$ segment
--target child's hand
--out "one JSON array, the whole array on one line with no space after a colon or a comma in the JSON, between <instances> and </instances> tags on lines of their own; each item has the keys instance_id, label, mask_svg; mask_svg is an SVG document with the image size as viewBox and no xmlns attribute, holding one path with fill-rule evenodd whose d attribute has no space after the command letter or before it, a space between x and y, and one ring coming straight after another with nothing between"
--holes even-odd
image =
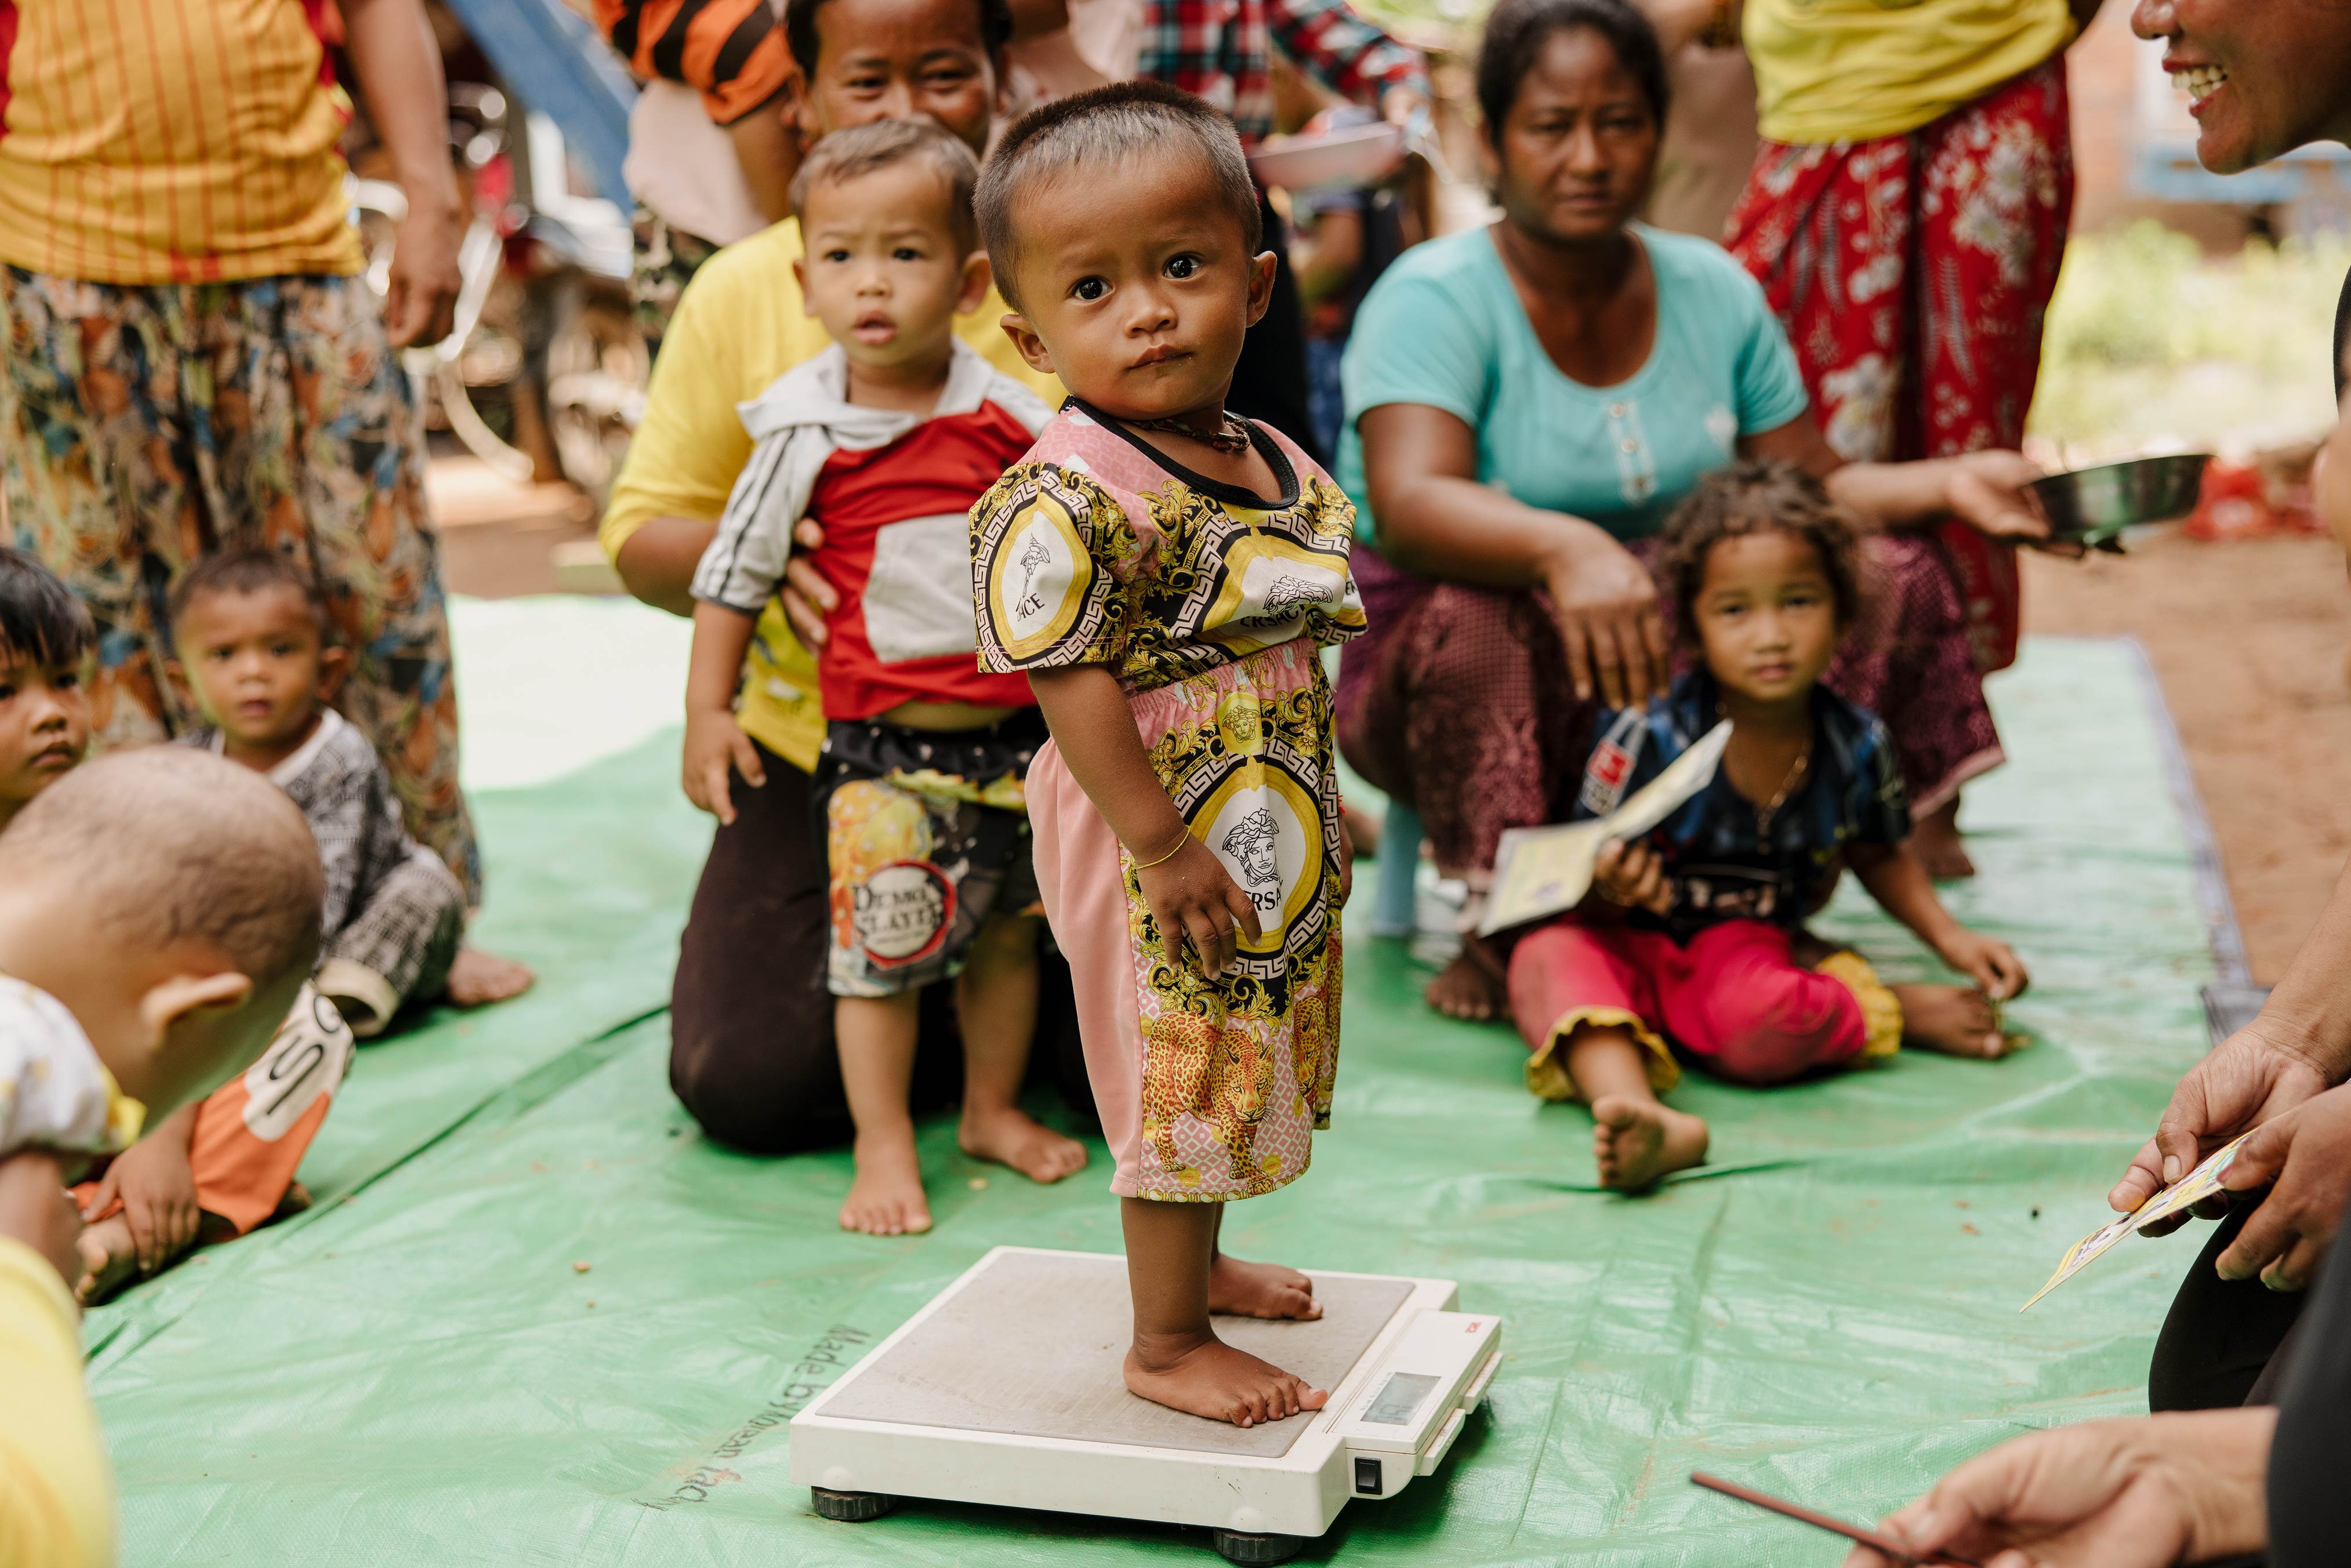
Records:
<instances>
[{"instance_id":1,"label":"child's hand","mask_svg":"<svg viewBox=\"0 0 2351 1568\"><path fill-rule=\"evenodd\" d=\"M185 1137L174 1134L176 1117L159 1126L110 1163L84 1213L85 1219L103 1212L116 1198L120 1198L141 1273L152 1276L195 1242L201 1217Z\"/></svg>"},{"instance_id":2,"label":"child's hand","mask_svg":"<svg viewBox=\"0 0 2351 1568\"><path fill-rule=\"evenodd\" d=\"M688 711L684 743L683 788L694 805L716 816L722 824L731 825L737 818L730 793L729 771L739 772L747 785L756 788L764 786L765 775L756 748L741 729L733 714L724 709Z\"/></svg>"},{"instance_id":3,"label":"child's hand","mask_svg":"<svg viewBox=\"0 0 2351 1568\"><path fill-rule=\"evenodd\" d=\"M1671 883L1666 875L1662 859L1646 843L1611 840L1599 850L1593 870L1593 886L1604 901L1622 906L1643 909L1660 916L1670 914L1674 897Z\"/></svg>"},{"instance_id":4,"label":"child's hand","mask_svg":"<svg viewBox=\"0 0 2351 1568\"><path fill-rule=\"evenodd\" d=\"M1990 998L2004 1002L2024 993L2030 978L2021 959L2009 946L1993 938L1962 930L1938 946L1938 955L1949 967L1973 978Z\"/></svg>"},{"instance_id":5,"label":"child's hand","mask_svg":"<svg viewBox=\"0 0 2351 1568\"><path fill-rule=\"evenodd\" d=\"M1161 933L1171 963L1177 961L1182 945L1188 941L1207 977L1214 979L1236 960L1240 933L1253 942L1262 936L1257 910L1212 852L1187 832L1183 846L1165 862L1136 872L1142 894Z\"/></svg>"}]
</instances>

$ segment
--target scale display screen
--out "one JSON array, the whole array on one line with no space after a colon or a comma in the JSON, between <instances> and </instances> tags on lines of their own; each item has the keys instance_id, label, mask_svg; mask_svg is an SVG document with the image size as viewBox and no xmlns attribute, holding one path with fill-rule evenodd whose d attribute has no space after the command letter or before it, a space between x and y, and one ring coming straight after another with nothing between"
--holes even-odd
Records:
<instances>
[{"instance_id":1,"label":"scale display screen","mask_svg":"<svg viewBox=\"0 0 2351 1568\"><path fill-rule=\"evenodd\" d=\"M1363 1419L1368 1424L1400 1425L1406 1424L1429 1393L1435 1389L1440 1380L1436 1375L1404 1373L1397 1373L1391 1375L1372 1402Z\"/></svg>"}]
</instances>

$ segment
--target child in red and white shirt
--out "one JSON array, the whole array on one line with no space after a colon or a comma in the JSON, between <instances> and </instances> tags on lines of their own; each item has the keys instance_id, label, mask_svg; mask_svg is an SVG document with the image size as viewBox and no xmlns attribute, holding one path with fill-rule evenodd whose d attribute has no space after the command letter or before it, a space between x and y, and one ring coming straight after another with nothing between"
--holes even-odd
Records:
<instances>
[{"instance_id":1,"label":"child in red and white shirt","mask_svg":"<svg viewBox=\"0 0 2351 1568\"><path fill-rule=\"evenodd\" d=\"M814 778L815 811L828 847L831 934L826 976L855 1138L856 1176L840 1223L873 1235L929 1228L908 1103L921 989L955 979L966 1062L961 1146L1050 1183L1082 1166L1084 1147L1029 1119L1017 1103L1035 1025L1040 915L1022 781L1046 732L1025 676L978 670L966 514L1051 417L1036 394L997 371L953 334L954 316L977 307L990 281L970 208L977 165L960 141L927 120L910 119L836 131L814 149L793 185L807 252L795 265L809 307L835 343L739 409L757 445L693 580L696 604L684 746L684 789L696 805L731 821L731 771L756 787L763 771L732 710L758 617L778 588L802 523L814 523L811 564L834 591L818 671L828 734Z\"/></svg>"}]
</instances>

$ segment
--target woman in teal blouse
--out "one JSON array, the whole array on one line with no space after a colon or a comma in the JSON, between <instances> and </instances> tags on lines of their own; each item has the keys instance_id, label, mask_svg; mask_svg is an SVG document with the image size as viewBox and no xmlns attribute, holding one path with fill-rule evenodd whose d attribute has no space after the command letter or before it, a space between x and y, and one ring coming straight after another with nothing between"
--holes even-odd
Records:
<instances>
[{"instance_id":1,"label":"woman in teal blouse","mask_svg":"<svg viewBox=\"0 0 2351 1568\"><path fill-rule=\"evenodd\" d=\"M2020 490L2039 470L2013 451L1902 465L1844 464L1818 432L1792 350L1756 283L1719 246L1635 224L1653 175L1667 98L1656 35L1626 0L1503 0L1489 18L1478 66L1486 170L1502 212L1491 226L1421 245L1392 267L1362 306L1343 375L1348 416L1337 467L1380 551L1357 557L1372 633L1348 649L1339 698L1341 747L1360 772L1419 811L1440 869L1481 889L1503 830L1562 819L1587 744L1594 704L1640 703L1665 689L1672 651L1645 545L1700 476L1741 456L1790 461L1814 474L1868 523L1876 594L1829 681L1843 695L1881 715L1895 737L1922 832L1915 846L1943 874L1970 871L1952 827L1959 783L2001 760L1949 569L1923 528L1953 515L1996 538L2036 540L2047 528ZM1477 941L1430 988L1430 1001L1458 1017L1492 1017L1500 1010L1499 966Z\"/></svg>"}]
</instances>

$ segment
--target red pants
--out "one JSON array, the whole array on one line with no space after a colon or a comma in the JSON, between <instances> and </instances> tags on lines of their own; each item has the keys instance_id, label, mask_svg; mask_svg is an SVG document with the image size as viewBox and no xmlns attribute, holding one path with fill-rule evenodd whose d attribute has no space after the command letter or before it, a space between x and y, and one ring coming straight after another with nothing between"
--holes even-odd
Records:
<instances>
[{"instance_id":1,"label":"red pants","mask_svg":"<svg viewBox=\"0 0 2351 1568\"><path fill-rule=\"evenodd\" d=\"M1733 920L1709 927L1683 946L1666 935L1567 915L1520 938L1509 965L1509 988L1514 1018L1531 1050L1529 1088L1547 1099L1576 1097L1566 1070L1567 1043L1580 1027L1627 1027L1648 1051L1650 1085L1662 1094L1678 1079L1668 1037L1721 1077L1750 1085L1776 1083L1861 1056L1891 1054L1900 1038L1899 1007L1858 955L1835 953L1817 970L1802 967L1792 957L1792 933L1761 921Z\"/></svg>"}]
</instances>

